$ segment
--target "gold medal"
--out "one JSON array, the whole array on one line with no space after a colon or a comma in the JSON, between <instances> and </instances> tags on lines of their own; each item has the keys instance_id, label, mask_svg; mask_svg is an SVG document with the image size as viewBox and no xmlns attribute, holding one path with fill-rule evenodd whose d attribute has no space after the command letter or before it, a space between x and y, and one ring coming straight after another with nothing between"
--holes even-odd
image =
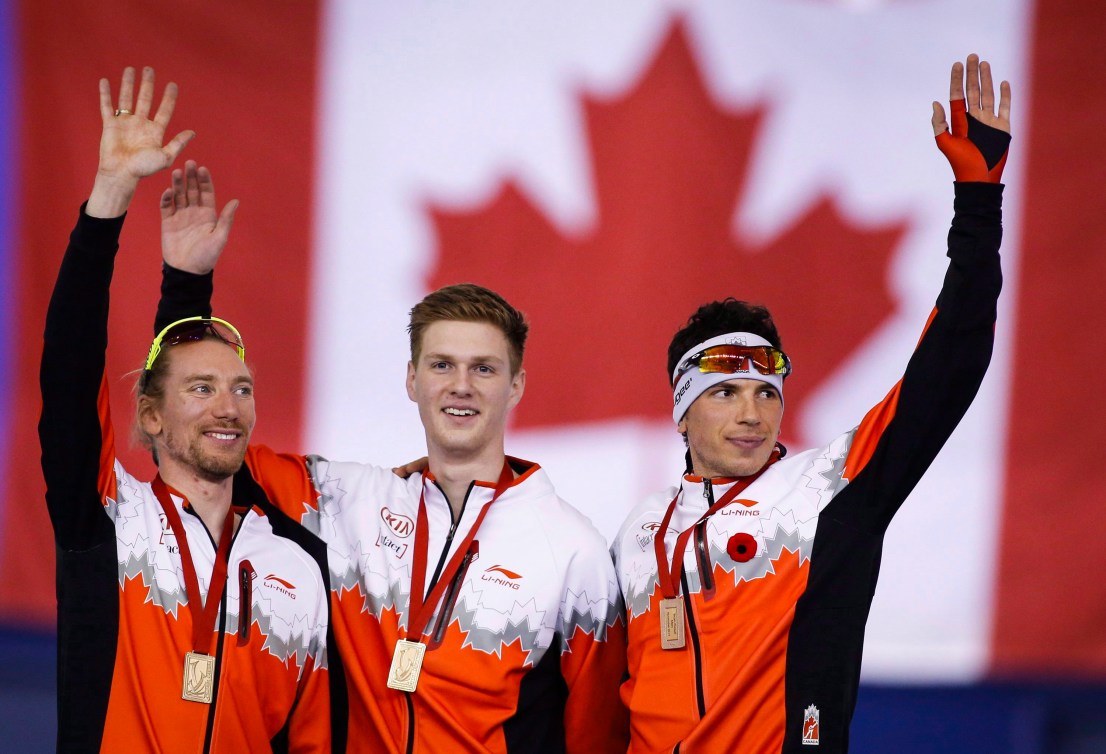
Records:
<instances>
[{"instance_id":1,"label":"gold medal","mask_svg":"<svg viewBox=\"0 0 1106 754\"><path fill-rule=\"evenodd\" d=\"M684 624L684 606L681 598L675 598L665 598L660 601L659 609L661 648L665 650L685 648Z\"/></svg>"},{"instance_id":2,"label":"gold medal","mask_svg":"<svg viewBox=\"0 0 1106 754\"><path fill-rule=\"evenodd\" d=\"M185 656L182 692L182 699L200 703L208 704L212 703L215 657L190 651Z\"/></svg>"},{"instance_id":3,"label":"gold medal","mask_svg":"<svg viewBox=\"0 0 1106 754\"><path fill-rule=\"evenodd\" d=\"M401 639L397 642L387 680L387 687L394 689L413 693L416 689L426 648L424 644Z\"/></svg>"}]
</instances>

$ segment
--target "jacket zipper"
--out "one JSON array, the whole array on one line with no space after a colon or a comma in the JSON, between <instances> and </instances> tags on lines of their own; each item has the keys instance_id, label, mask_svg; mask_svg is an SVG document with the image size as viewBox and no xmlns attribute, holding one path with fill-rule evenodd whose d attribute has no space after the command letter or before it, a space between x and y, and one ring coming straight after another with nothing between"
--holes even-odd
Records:
<instances>
[{"instance_id":1,"label":"jacket zipper","mask_svg":"<svg viewBox=\"0 0 1106 754\"><path fill-rule=\"evenodd\" d=\"M681 576L682 588L685 603L688 632L691 640L695 672L695 685L697 708L701 719L705 717L705 703L702 680L702 666L701 649L695 621L690 592L685 571Z\"/></svg>"},{"instance_id":2,"label":"jacket zipper","mask_svg":"<svg viewBox=\"0 0 1106 754\"><path fill-rule=\"evenodd\" d=\"M472 482L467 490L459 514L455 518L450 505L451 523L443 549L433 575L426 587L427 592L431 591L440 577L443 568L458 525L463 516L469 495L474 485ZM412 754L415 740L415 713L412 694L405 692L407 710L408 714L408 730L406 752ZM456 584L456 580L446 596L446 602L439 614L439 625L442 620L442 614L451 612L451 599ZM472 553L467 553L458 572L459 576L465 572ZM448 503L448 497L438 484L436 483Z\"/></svg>"},{"instance_id":3,"label":"jacket zipper","mask_svg":"<svg viewBox=\"0 0 1106 754\"><path fill-rule=\"evenodd\" d=\"M713 591L713 576L706 541L705 531L707 523L705 520L696 526L695 537L695 544L702 592L707 593ZM703 479L703 493L708 509L715 503L712 481L710 479Z\"/></svg>"},{"instance_id":4,"label":"jacket zipper","mask_svg":"<svg viewBox=\"0 0 1106 754\"><path fill-rule=\"evenodd\" d=\"M413 754L415 732L415 718L413 701L411 692L404 692L408 715L408 733L406 750L406 754Z\"/></svg>"},{"instance_id":5,"label":"jacket zipper","mask_svg":"<svg viewBox=\"0 0 1106 754\"><path fill-rule=\"evenodd\" d=\"M214 723L218 705L218 701L225 634L228 590L225 586L220 603L220 612L215 659L212 684L212 699L209 708L203 750L204 754L209 754L211 750ZM236 539L242 528L240 520L237 530L233 533L227 556L229 562ZM208 536L214 550L218 551L217 544L204 524L204 529ZM189 506L186 510L193 515L198 515ZM229 580L229 567L226 575ZM242 514L243 522L246 514Z\"/></svg>"},{"instance_id":6,"label":"jacket zipper","mask_svg":"<svg viewBox=\"0 0 1106 754\"><path fill-rule=\"evenodd\" d=\"M458 525L463 517L467 505L467 501L475 483L471 483L466 493L460 510L456 518L453 517L452 508L450 505L451 519L451 525L441 554L433 575L426 587L427 592L432 590L440 577L443 568ZM448 505L448 498L440 487L439 488L446 499Z\"/></svg>"}]
</instances>

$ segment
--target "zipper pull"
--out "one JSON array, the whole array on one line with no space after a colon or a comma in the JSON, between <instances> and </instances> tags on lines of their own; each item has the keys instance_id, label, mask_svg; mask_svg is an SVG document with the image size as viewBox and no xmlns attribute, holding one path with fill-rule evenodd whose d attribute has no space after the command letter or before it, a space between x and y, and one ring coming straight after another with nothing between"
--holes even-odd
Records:
<instances>
[{"instance_id":1,"label":"zipper pull","mask_svg":"<svg viewBox=\"0 0 1106 754\"><path fill-rule=\"evenodd\" d=\"M704 479L703 484L703 496L708 503L708 507L714 503L714 499L712 483L710 479Z\"/></svg>"}]
</instances>

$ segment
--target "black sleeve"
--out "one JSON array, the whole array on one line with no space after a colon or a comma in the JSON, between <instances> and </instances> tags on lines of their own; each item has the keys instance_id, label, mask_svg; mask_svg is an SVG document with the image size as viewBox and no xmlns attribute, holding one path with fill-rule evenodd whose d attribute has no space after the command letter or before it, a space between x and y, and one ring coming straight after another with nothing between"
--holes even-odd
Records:
<instances>
[{"instance_id":1,"label":"black sleeve","mask_svg":"<svg viewBox=\"0 0 1106 754\"><path fill-rule=\"evenodd\" d=\"M1002 283L1000 261L1002 184L956 183L955 188L954 217L948 238L948 255L950 262L931 320L904 373L892 415L883 430L870 460L853 482L857 486L848 497L851 501L867 500L878 527L884 529L935 458L972 403L986 373L993 351L998 298Z\"/></svg>"},{"instance_id":2,"label":"black sleeve","mask_svg":"<svg viewBox=\"0 0 1106 754\"><path fill-rule=\"evenodd\" d=\"M98 481L104 437L98 405L105 364L109 291L118 239L125 218L99 219L86 216L82 206L78 222L70 237L47 312L40 375L42 402L39 430L47 504L58 546L64 550L84 550L114 538L114 526L104 511L99 492Z\"/></svg>"},{"instance_id":3,"label":"black sleeve","mask_svg":"<svg viewBox=\"0 0 1106 754\"><path fill-rule=\"evenodd\" d=\"M173 322L193 316L210 317L212 312L211 303L213 292L213 271L203 275L186 272L163 263L162 273L161 296L155 320L154 335Z\"/></svg>"}]
</instances>

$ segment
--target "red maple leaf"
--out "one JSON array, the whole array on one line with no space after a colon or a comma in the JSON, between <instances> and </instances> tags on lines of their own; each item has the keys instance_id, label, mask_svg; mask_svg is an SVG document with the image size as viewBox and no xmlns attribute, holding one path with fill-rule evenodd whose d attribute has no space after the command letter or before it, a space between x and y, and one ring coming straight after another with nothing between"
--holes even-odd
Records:
<instances>
[{"instance_id":1,"label":"red maple leaf","mask_svg":"<svg viewBox=\"0 0 1106 754\"><path fill-rule=\"evenodd\" d=\"M429 276L428 288L471 280L496 290L526 313L533 327L525 358L529 375L527 394L514 413L516 425L529 427L625 418L670 416L671 400L666 371L667 346L673 334L701 303L730 296L769 306L796 369L787 386L788 412L801 411L803 398L839 365L890 314L893 305L885 286L887 262L905 227L899 224L866 229L851 226L824 196L772 241L762 245L733 235L731 219L744 198L746 169L766 110L762 105L742 112L723 112L705 88L681 25L676 23L641 81L623 96L606 101L583 96L598 202L598 227L579 238L562 236L509 180L487 206L469 212L429 207L439 240L438 265Z\"/></svg>"}]
</instances>

